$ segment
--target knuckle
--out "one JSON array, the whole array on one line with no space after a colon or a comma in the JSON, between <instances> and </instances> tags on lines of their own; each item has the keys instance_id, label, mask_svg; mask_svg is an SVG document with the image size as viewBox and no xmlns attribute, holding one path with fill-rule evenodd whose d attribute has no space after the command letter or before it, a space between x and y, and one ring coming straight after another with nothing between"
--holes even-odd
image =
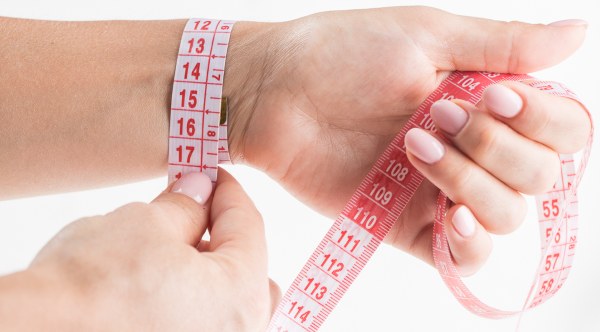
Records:
<instances>
[{"instance_id":1,"label":"knuckle","mask_svg":"<svg viewBox=\"0 0 600 332\"><path fill-rule=\"evenodd\" d=\"M530 88L534 93L526 93L525 108L530 115L526 117L528 136L538 140L551 142L549 145L561 153L574 153L582 149L586 144L590 136L591 126L591 121L589 116L585 110L576 102L572 100L568 100L564 107L558 106L540 106L550 104L542 99L547 97L546 93ZM563 112L553 111L548 107L568 109L577 109L578 112L568 116L569 120L564 121L567 116ZM557 131L561 133L559 141L557 138ZM559 98L565 99L562 97L552 97Z\"/></svg>"},{"instance_id":2,"label":"knuckle","mask_svg":"<svg viewBox=\"0 0 600 332\"><path fill-rule=\"evenodd\" d=\"M115 212L119 213L126 212L136 212L145 210L148 206L149 204L141 202L134 202L123 205L114 211Z\"/></svg>"},{"instance_id":3,"label":"knuckle","mask_svg":"<svg viewBox=\"0 0 600 332\"><path fill-rule=\"evenodd\" d=\"M575 131L575 137L572 138L571 144L564 149L565 153L574 153L579 151L583 149L586 145L589 139L590 136L590 132L589 125L586 130L579 130Z\"/></svg>"},{"instance_id":4,"label":"knuckle","mask_svg":"<svg viewBox=\"0 0 600 332\"><path fill-rule=\"evenodd\" d=\"M511 73L523 73L525 68L537 67L539 63L539 59L531 55L531 52L523 52L523 48L527 48L528 43L523 43L523 38L527 38L527 32L538 27L534 25L517 21L506 22L508 23L502 28L501 36L505 31L508 34L507 45L506 69Z\"/></svg>"},{"instance_id":5,"label":"knuckle","mask_svg":"<svg viewBox=\"0 0 600 332\"><path fill-rule=\"evenodd\" d=\"M498 151L500 144L500 138L499 131L494 128L490 125L488 125L482 129L479 135L479 143L475 145L471 157L475 160L481 160L482 162L487 159L491 156L495 156Z\"/></svg>"},{"instance_id":6,"label":"knuckle","mask_svg":"<svg viewBox=\"0 0 600 332\"><path fill-rule=\"evenodd\" d=\"M420 14L426 15L435 14L441 14L445 13L445 12L439 9L432 7L424 5L416 5L410 7L415 13Z\"/></svg>"},{"instance_id":7,"label":"knuckle","mask_svg":"<svg viewBox=\"0 0 600 332\"><path fill-rule=\"evenodd\" d=\"M520 26L518 22L508 22L506 31L508 31L507 46L507 50L506 65L505 65L507 72L513 73L517 71L522 60L519 56L518 50L514 49L518 47L519 43L520 30L521 30ZM503 35L501 32L499 35Z\"/></svg>"},{"instance_id":8,"label":"knuckle","mask_svg":"<svg viewBox=\"0 0 600 332\"><path fill-rule=\"evenodd\" d=\"M194 221L197 219L200 210L198 205L194 202L190 200L179 200L175 201L171 200L162 200L156 203L159 204L148 204L153 208L148 209L149 217L156 219L175 218Z\"/></svg>"},{"instance_id":9,"label":"knuckle","mask_svg":"<svg viewBox=\"0 0 600 332\"><path fill-rule=\"evenodd\" d=\"M525 199L521 194L516 193L514 198L510 199L507 204L502 205L507 208L502 209L498 216L499 220L493 223L494 227L490 231L497 234L507 234L512 232L516 230L521 225L525 218L527 211L527 204Z\"/></svg>"},{"instance_id":10,"label":"knuckle","mask_svg":"<svg viewBox=\"0 0 600 332\"><path fill-rule=\"evenodd\" d=\"M229 208L222 213L230 218L243 219L249 219L263 222L263 217L262 215L255 206L251 205L252 206L246 206L240 207L242 206L233 207Z\"/></svg>"},{"instance_id":11,"label":"knuckle","mask_svg":"<svg viewBox=\"0 0 600 332\"><path fill-rule=\"evenodd\" d=\"M462 165L462 167L457 167L449 169L449 172L443 174L448 174L448 187L459 190L469 188L471 187L474 180L474 167L468 165Z\"/></svg>"},{"instance_id":12,"label":"knuckle","mask_svg":"<svg viewBox=\"0 0 600 332\"><path fill-rule=\"evenodd\" d=\"M96 217L85 217L78 219L66 225L61 231L61 233L71 233L76 232L81 229L87 226L95 220L96 220Z\"/></svg>"},{"instance_id":13,"label":"knuckle","mask_svg":"<svg viewBox=\"0 0 600 332\"><path fill-rule=\"evenodd\" d=\"M264 220L262 213L260 212L255 208L254 207L250 213L249 211L251 218L258 221L263 222Z\"/></svg>"},{"instance_id":14,"label":"knuckle","mask_svg":"<svg viewBox=\"0 0 600 332\"><path fill-rule=\"evenodd\" d=\"M569 139L565 141L565 146L560 148L559 152L564 153L574 153L584 148L588 142L590 138L591 132L591 121L589 116L586 114L584 114L585 119L582 119L580 125L576 126L571 130L569 132Z\"/></svg>"},{"instance_id":15,"label":"knuckle","mask_svg":"<svg viewBox=\"0 0 600 332\"><path fill-rule=\"evenodd\" d=\"M138 213L139 219L147 221L151 221L155 222L170 217L168 216L173 216L173 209L176 207L169 207L170 203L163 203L159 204L148 204L144 209L140 209Z\"/></svg>"},{"instance_id":16,"label":"knuckle","mask_svg":"<svg viewBox=\"0 0 600 332\"><path fill-rule=\"evenodd\" d=\"M457 261L457 266L459 271L461 275L465 277L470 276L474 274L479 271L484 264L488 259L491 253L492 247L491 245L487 246L483 246L479 247L475 250L472 250L469 256L461 259Z\"/></svg>"},{"instance_id":17,"label":"knuckle","mask_svg":"<svg viewBox=\"0 0 600 332\"><path fill-rule=\"evenodd\" d=\"M561 171L560 160L557 154L553 153L549 153L544 157L539 159L539 161L534 165L535 169L531 172L531 176L527 178L524 187L521 191L526 194L534 195L546 192L552 188L559 176Z\"/></svg>"},{"instance_id":18,"label":"knuckle","mask_svg":"<svg viewBox=\"0 0 600 332\"><path fill-rule=\"evenodd\" d=\"M74 221L68 224L61 229L61 231L56 234L51 242L59 242L63 243L70 242L75 239L83 237L90 234L99 223L98 217L85 217Z\"/></svg>"},{"instance_id":19,"label":"knuckle","mask_svg":"<svg viewBox=\"0 0 600 332\"><path fill-rule=\"evenodd\" d=\"M147 208L142 211L144 217L149 220L160 220L172 214L173 209L178 208L174 204L166 202L162 202L159 204L149 204Z\"/></svg>"},{"instance_id":20,"label":"knuckle","mask_svg":"<svg viewBox=\"0 0 600 332\"><path fill-rule=\"evenodd\" d=\"M109 218L107 219L113 221L120 220L124 220L130 223L134 223L134 224L140 220L146 220L150 218L149 211L150 204L141 202L133 202L124 205L111 212L105 215Z\"/></svg>"},{"instance_id":21,"label":"knuckle","mask_svg":"<svg viewBox=\"0 0 600 332\"><path fill-rule=\"evenodd\" d=\"M542 104L541 101L533 99L532 100L531 95L526 102L526 106L523 108L530 112L533 111L534 115L531 119L533 121L528 121L528 130L532 138L540 138L545 136L549 134L551 125L553 122L552 116L550 112L543 108L537 108L532 105L538 104L538 105Z\"/></svg>"}]
</instances>

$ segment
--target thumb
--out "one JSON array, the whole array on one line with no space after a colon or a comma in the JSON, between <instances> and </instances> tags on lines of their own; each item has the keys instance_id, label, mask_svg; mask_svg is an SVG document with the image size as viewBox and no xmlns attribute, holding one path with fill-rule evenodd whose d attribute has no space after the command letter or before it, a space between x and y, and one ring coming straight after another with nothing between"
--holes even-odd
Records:
<instances>
[{"instance_id":1,"label":"thumb","mask_svg":"<svg viewBox=\"0 0 600 332\"><path fill-rule=\"evenodd\" d=\"M211 208L211 239L209 245L209 250L228 257L240 267L244 268L248 271L253 271L256 277L266 278L267 270L267 257L266 242L262 217L251 200L233 177L223 169L219 169L218 182Z\"/></svg>"},{"instance_id":2,"label":"thumb","mask_svg":"<svg viewBox=\"0 0 600 332\"><path fill-rule=\"evenodd\" d=\"M183 175L182 177L149 204L154 208L153 212L158 214L158 218L169 235L183 242L194 246L198 244L208 225L209 215L208 201L211 195L212 189L212 183L208 175L198 172Z\"/></svg>"},{"instance_id":3,"label":"thumb","mask_svg":"<svg viewBox=\"0 0 600 332\"><path fill-rule=\"evenodd\" d=\"M432 60L439 59L436 64L440 69L449 70L488 71L510 73L525 73L537 71L557 64L569 56L580 46L584 39L588 23L582 20L568 20L556 22L547 25L539 24L530 24L519 22L504 22L478 18L454 15L446 12L440 12L444 17L437 18L437 24L433 24L434 34L437 38L434 48L435 56L431 56Z\"/></svg>"}]
</instances>

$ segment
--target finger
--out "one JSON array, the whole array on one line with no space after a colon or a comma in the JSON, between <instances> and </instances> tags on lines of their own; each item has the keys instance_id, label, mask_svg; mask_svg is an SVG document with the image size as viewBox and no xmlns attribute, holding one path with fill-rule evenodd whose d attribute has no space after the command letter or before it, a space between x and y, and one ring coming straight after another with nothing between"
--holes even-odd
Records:
<instances>
[{"instance_id":1,"label":"finger","mask_svg":"<svg viewBox=\"0 0 600 332\"><path fill-rule=\"evenodd\" d=\"M504 22L479 18L455 15L441 11L434 15L428 15L430 24L426 27L431 30L436 42L425 49L432 49L434 54L430 54L441 70L459 70L490 71L512 73L523 73L536 71L557 64L573 53L581 44L584 38L587 25L585 21L577 20L565 21L547 25L516 22Z\"/></svg>"},{"instance_id":2,"label":"finger","mask_svg":"<svg viewBox=\"0 0 600 332\"><path fill-rule=\"evenodd\" d=\"M480 269L490 255L492 247L492 242L488 233L485 229L475 218L469 209L464 205L455 205L448 210L445 221L445 229L449 246L453 259L460 274L464 276L472 275Z\"/></svg>"},{"instance_id":3,"label":"finger","mask_svg":"<svg viewBox=\"0 0 600 332\"><path fill-rule=\"evenodd\" d=\"M191 245L197 245L206 229L208 224L209 210L207 202L212 192L212 182L205 174L197 172L184 175L169 188L152 201L150 204L158 220L165 229L166 234Z\"/></svg>"},{"instance_id":4,"label":"finger","mask_svg":"<svg viewBox=\"0 0 600 332\"><path fill-rule=\"evenodd\" d=\"M579 103L571 99L552 95L535 88L519 82L505 82L490 86L484 92L482 100L482 107L515 130L523 135L546 145L560 153L573 153L583 148L588 139L591 129L591 122L588 114Z\"/></svg>"},{"instance_id":5,"label":"finger","mask_svg":"<svg viewBox=\"0 0 600 332\"><path fill-rule=\"evenodd\" d=\"M452 146L439 140L422 129L414 128L407 133L405 140L408 159L425 177L441 190L455 203L467 205L485 228L490 232L500 234L511 232L519 226L524 218L526 210L525 200L518 192L510 188L480 167Z\"/></svg>"},{"instance_id":6,"label":"finger","mask_svg":"<svg viewBox=\"0 0 600 332\"><path fill-rule=\"evenodd\" d=\"M217 188L214 195L211 210L211 218L212 222L210 246L211 251L220 253L229 257L235 262L255 271L266 274L267 262L266 243L262 218L253 203L236 180L223 169L219 169Z\"/></svg>"},{"instance_id":7,"label":"finger","mask_svg":"<svg viewBox=\"0 0 600 332\"><path fill-rule=\"evenodd\" d=\"M281 290L279 286L276 282L269 278L269 288L271 303L271 315L273 315L278 305L281 300L282 294Z\"/></svg>"},{"instance_id":8,"label":"finger","mask_svg":"<svg viewBox=\"0 0 600 332\"><path fill-rule=\"evenodd\" d=\"M462 100L441 100L434 103L431 108L431 116L435 123L455 145L459 149L477 164L494 176L512 188L527 194L537 194L545 192L552 187L559 175L560 163L557 153L546 146L523 136L495 118L487 112L480 111L474 105Z\"/></svg>"}]
</instances>

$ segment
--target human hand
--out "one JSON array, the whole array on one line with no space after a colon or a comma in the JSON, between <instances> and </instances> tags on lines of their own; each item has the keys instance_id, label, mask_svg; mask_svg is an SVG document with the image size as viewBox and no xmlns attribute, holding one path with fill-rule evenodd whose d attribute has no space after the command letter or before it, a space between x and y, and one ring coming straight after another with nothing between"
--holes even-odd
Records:
<instances>
[{"instance_id":1,"label":"human hand","mask_svg":"<svg viewBox=\"0 0 600 332\"><path fill-rule=\"evenodd\" d=\"M289 22L273 24L238 23L233 32L226 76L225 95L230 96L230 148L235 162L245 162L266 172L308 205L329 216L337 215L377 158L419 105L452 70L463 70L523 73L539 70L558 63L576 50L583 40L586 27L582 22L563 22L552 25L533 25L515 22L508 23L454 15L427 7L400 7L368 10L320 13ZM524 218L526 206L520 192L531 194L541 193L551 187L558 173L557 152L572 152L582 148L590 131L589 118L579 103L546 94L520 83L503 83L488 89L479 105L470 105L462 101L437 103L432 114L436 124L455 146L435 142L433 137L412 132L407 143L411 162L427 177L387 237L387 242L428 262L432 263L431 238L436 185L456 204L446 216L449 224L458 210L455 227L447 227L449 244L461 274L472 274L483 264L492 247L488 232L503 234L514 230ZM432 163L421 162L416 156L427 159Z\"/></svg>"},{"instance_id":2,"label":"human hand","mask_svg":"<svg viewBox=\"0 0 600 332\"><path fill-rule=\"evenodd\" d=\"M190 174L174 184L170 192L166 191L149 204L139 203L128 204L106 215L82 219L69 225L45 246L28 269L37 275L60 282L58 299L67 298L66 303L74 303L69 326L59 330L169 331L260 331L265 329L273 307L279 300L279 288L267 277L267 257L262 219L250 200L232 176L220 169L218 182L212 202L205 203L211 192L210 179L199 173ZM203 241L196 247L208 227L211 241ZM190 197L207 204L200 205Z\"/></svg>"}]
</instances>

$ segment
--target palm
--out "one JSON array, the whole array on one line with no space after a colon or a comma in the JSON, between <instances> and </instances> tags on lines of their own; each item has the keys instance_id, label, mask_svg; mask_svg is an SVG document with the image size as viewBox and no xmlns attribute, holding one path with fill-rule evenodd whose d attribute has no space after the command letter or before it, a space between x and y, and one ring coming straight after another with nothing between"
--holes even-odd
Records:
<instances>
[{"instance_id":1,"label":"palm","mask_svg":"<svg viewBox=\"0 0 600 332\"><path fill-rule=\"evenodd\" d=\"M267 149L251 153L257 158L249 161L262 168L305 203L330 216L337 215L378 157L420 104L437 85L445 73L438 71L420 49L392 22L380 22L388 30L375 34L362 28L360 22L353 22L354 29L336 33L332 26L323 26L302 46L303 52L286 64L293 69L274 76L272 85L279 89L265 89L267 95L262 95L252 121L273 124L260 132L253 133L255 141L270 142ZM427 182L419 190L388 238L392 244L409 251L416 238L431 223L433 215L424 211L433 211L434 187ZM325 44L335 38L335 45ZM277 164L272 162L274 156L278 156ZM389 31L395 25L397 31ZM335 25L335 21L324 24Z\"/></svg>"}]
</instances>

